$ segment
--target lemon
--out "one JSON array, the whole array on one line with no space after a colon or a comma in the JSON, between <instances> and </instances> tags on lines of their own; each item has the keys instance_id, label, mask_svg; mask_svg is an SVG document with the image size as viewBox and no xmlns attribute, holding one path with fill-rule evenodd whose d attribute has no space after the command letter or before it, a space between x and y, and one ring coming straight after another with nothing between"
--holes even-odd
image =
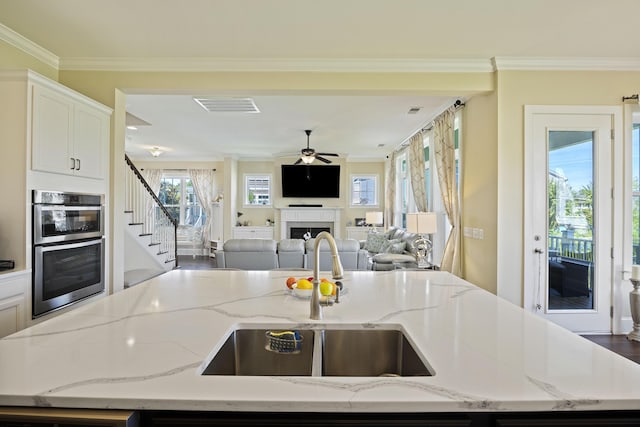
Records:
<instances>
[{"instance_id":1,"label":"lemon","mask_svg":"<svg viewBox=\"0 0 640 427\"><path fill-rule=\"evenodd\" d=\"M320 293L325 296L332 295L333 291L335 285L333 283L326 281L320 283Z\"/></svg>"},{"instance_id":2,"label":"lemon","mask_svg":"<svg viewBox=\"0 0 640 427\"><path fill-rule=\"evenodd\" d=\"M309 280L305 279L301 279L297 281L296 289L312 289L312 284Z\"/></svg>"}]
</instances>

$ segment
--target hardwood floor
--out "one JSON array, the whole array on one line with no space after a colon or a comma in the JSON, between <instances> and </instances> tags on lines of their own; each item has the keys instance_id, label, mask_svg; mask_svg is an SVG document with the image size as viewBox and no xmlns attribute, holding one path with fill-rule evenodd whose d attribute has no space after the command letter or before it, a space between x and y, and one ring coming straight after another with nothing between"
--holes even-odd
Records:
<instances>
[{"instance_id":1,"label":"hardwood floor","mask_svg":"<svg viewBox=\"0 0 640 427\"><path fill-rule=\"evenodd\" d=\"M631 360L637 363L640 363L640 342L630 341L626 338L626 335L582 335L586 338L606 348Z\"/></svg>"},{"instance_id":2,"label":"hardwood floor","mask_svg":"<svg viewBox=\"0 0 640 427\"><path fill-rule=\"evenodd\" d=\"M178 255L178 269L194 270L211 269L215 269L217 266L215 258L211 258L208 256L198 256L194 257L190 255Z\"/></svg>"},{"instance_id":3,"label":"hardwood floor","mask_svg":"<svg viewBox=\"0 0 640 427\"><path fill-rule=\"evenodd\" d=\"M582 335L586 338L637 363L640 363L640 342L636 342L627 340L626 335ZM216 260L207 256L201 256L193 258L192 256L178 256L178 264L180 269L194 270L211 269L216 268Z\"/></svg>"}]
</instances>

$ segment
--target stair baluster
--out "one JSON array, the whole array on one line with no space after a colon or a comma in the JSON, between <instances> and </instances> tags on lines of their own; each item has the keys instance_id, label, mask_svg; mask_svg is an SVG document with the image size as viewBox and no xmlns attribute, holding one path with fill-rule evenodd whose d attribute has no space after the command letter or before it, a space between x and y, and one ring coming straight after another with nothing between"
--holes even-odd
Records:
<instances>
[{"instance_id":1,"label":"stair baluster","mask_svg":"<svg viewBox=\"0 0 640 427\"><path fill-rule=\"evenodd\" d=\"M178 264L177 251L177 233L178 221L173 218L127 155L125 153L125 160L128 166L125 179L126 186L125 211L132 213L133 223L143 224L143 234L152 235L152 243L158 246L159 254L165 255L165 263L173 263L176 268Z\"/></svg>"}]
</instances>

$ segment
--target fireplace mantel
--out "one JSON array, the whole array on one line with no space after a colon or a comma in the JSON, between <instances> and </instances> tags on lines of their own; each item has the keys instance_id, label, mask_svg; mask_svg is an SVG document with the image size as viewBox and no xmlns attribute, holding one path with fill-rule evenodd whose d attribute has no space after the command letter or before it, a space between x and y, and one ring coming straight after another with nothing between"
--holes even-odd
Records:
<instances>
[{"instance_id":1,"label":"fireplace mantel","mask_svg":"<svg viewBox=\"0 0 640 427\"><path fill-rule=\"evenodd\" d=\"M280 208L280 239L288 238L290 226L293 224L298 227L305 225L312 227L318 223L332 223L332 233L335 238L340 238L341 220L341 208L319 207L294 207L290 208Z\"/></svg>"}]
</instances>

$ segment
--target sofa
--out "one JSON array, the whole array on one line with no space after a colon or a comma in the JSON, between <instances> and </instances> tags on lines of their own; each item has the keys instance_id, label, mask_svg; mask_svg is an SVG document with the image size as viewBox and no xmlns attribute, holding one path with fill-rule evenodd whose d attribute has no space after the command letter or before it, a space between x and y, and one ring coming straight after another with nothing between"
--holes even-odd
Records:
<instances>
[{"instance_id":1,"label":"sofa","mask_svg":"<svg viewBox=\"0 0 640 427\"><path fill-rule=\"evenodd\" d=\"M215 252L218 268L231 268L247 270L298 269L314 269L314 247L315 239L305 241L301 239L283 239L279 241L271 239L230 239L223 244L222 249ZM345 270L366 270L368 266L368 257L360 248L360 243L354 239L336 239L336 244L341 262ZM320 271L331 270L331 257L328 243L323 240L320 244Z\"/></svg>"},{"instance_id":2,"label":"sofa","mask_svg":"<svg viewBox=\"0 0 640 427\"><path fill-rule=\"evenodd\" d=\"M364 270L368 269L368 260L366 254L361 252L359 240L351 239L335 239L336 247L338 251L339 257L344 270ZM332 270L332 256L328 241L324 240L319 243L319 270L322 271ZM305 242L305 247L307 258L307 265L309 269L313 269L315 265L315 239L310 239Z\"/></svg>"},{"instance_id":3,"label":"sofa","mask_svg":"<svg viewBox=\"0 0 640 427\"><path fill-rule=\"evenodd\" d=\"M563 297L589 296L592 286L594 278L594 273L593 264L590 262L561 257L560 261L556 260L549 260L549 287L557 291Z\"/></svg>"},{"instance_id":4,"label":"sofa","mask_svg":"<svg viewBox=\"0 0 640 427\"><path fill-rule=\"evenodd\" d=\"M216 258L218 268L234 268L246 270L270 270L278 268L277 245L276 241L271 239L231 239L224 242L222 250L216 250Z\"/></svg>"},{"instance_id":5,"label":"sofa","mask_svg":"<svg viewBox=\"0 0 640 427\"><path fill-rule=\"evenodd\" d=\"M392 270L398 268L413 268L417 267L417 252L415 241L421 237L417 234L408 232L403 229L395 227L390 227L387 231L378 233L369 233L366 240L361 241L361 249L364 253L368 261L368 269L379 271L383 271Z\"/></svg>"},{"instance_id":6,"label":"sofa","mask_svg":"<svg viewBox=\"0 0 640 427\"><path fill-rule=\"evenodd\" d=\"M278 264L279 268L307 268L307 259L305 251L305 242L301 239L282 239L277 244L277 248Z\"/></svg>"}]
</instances>

